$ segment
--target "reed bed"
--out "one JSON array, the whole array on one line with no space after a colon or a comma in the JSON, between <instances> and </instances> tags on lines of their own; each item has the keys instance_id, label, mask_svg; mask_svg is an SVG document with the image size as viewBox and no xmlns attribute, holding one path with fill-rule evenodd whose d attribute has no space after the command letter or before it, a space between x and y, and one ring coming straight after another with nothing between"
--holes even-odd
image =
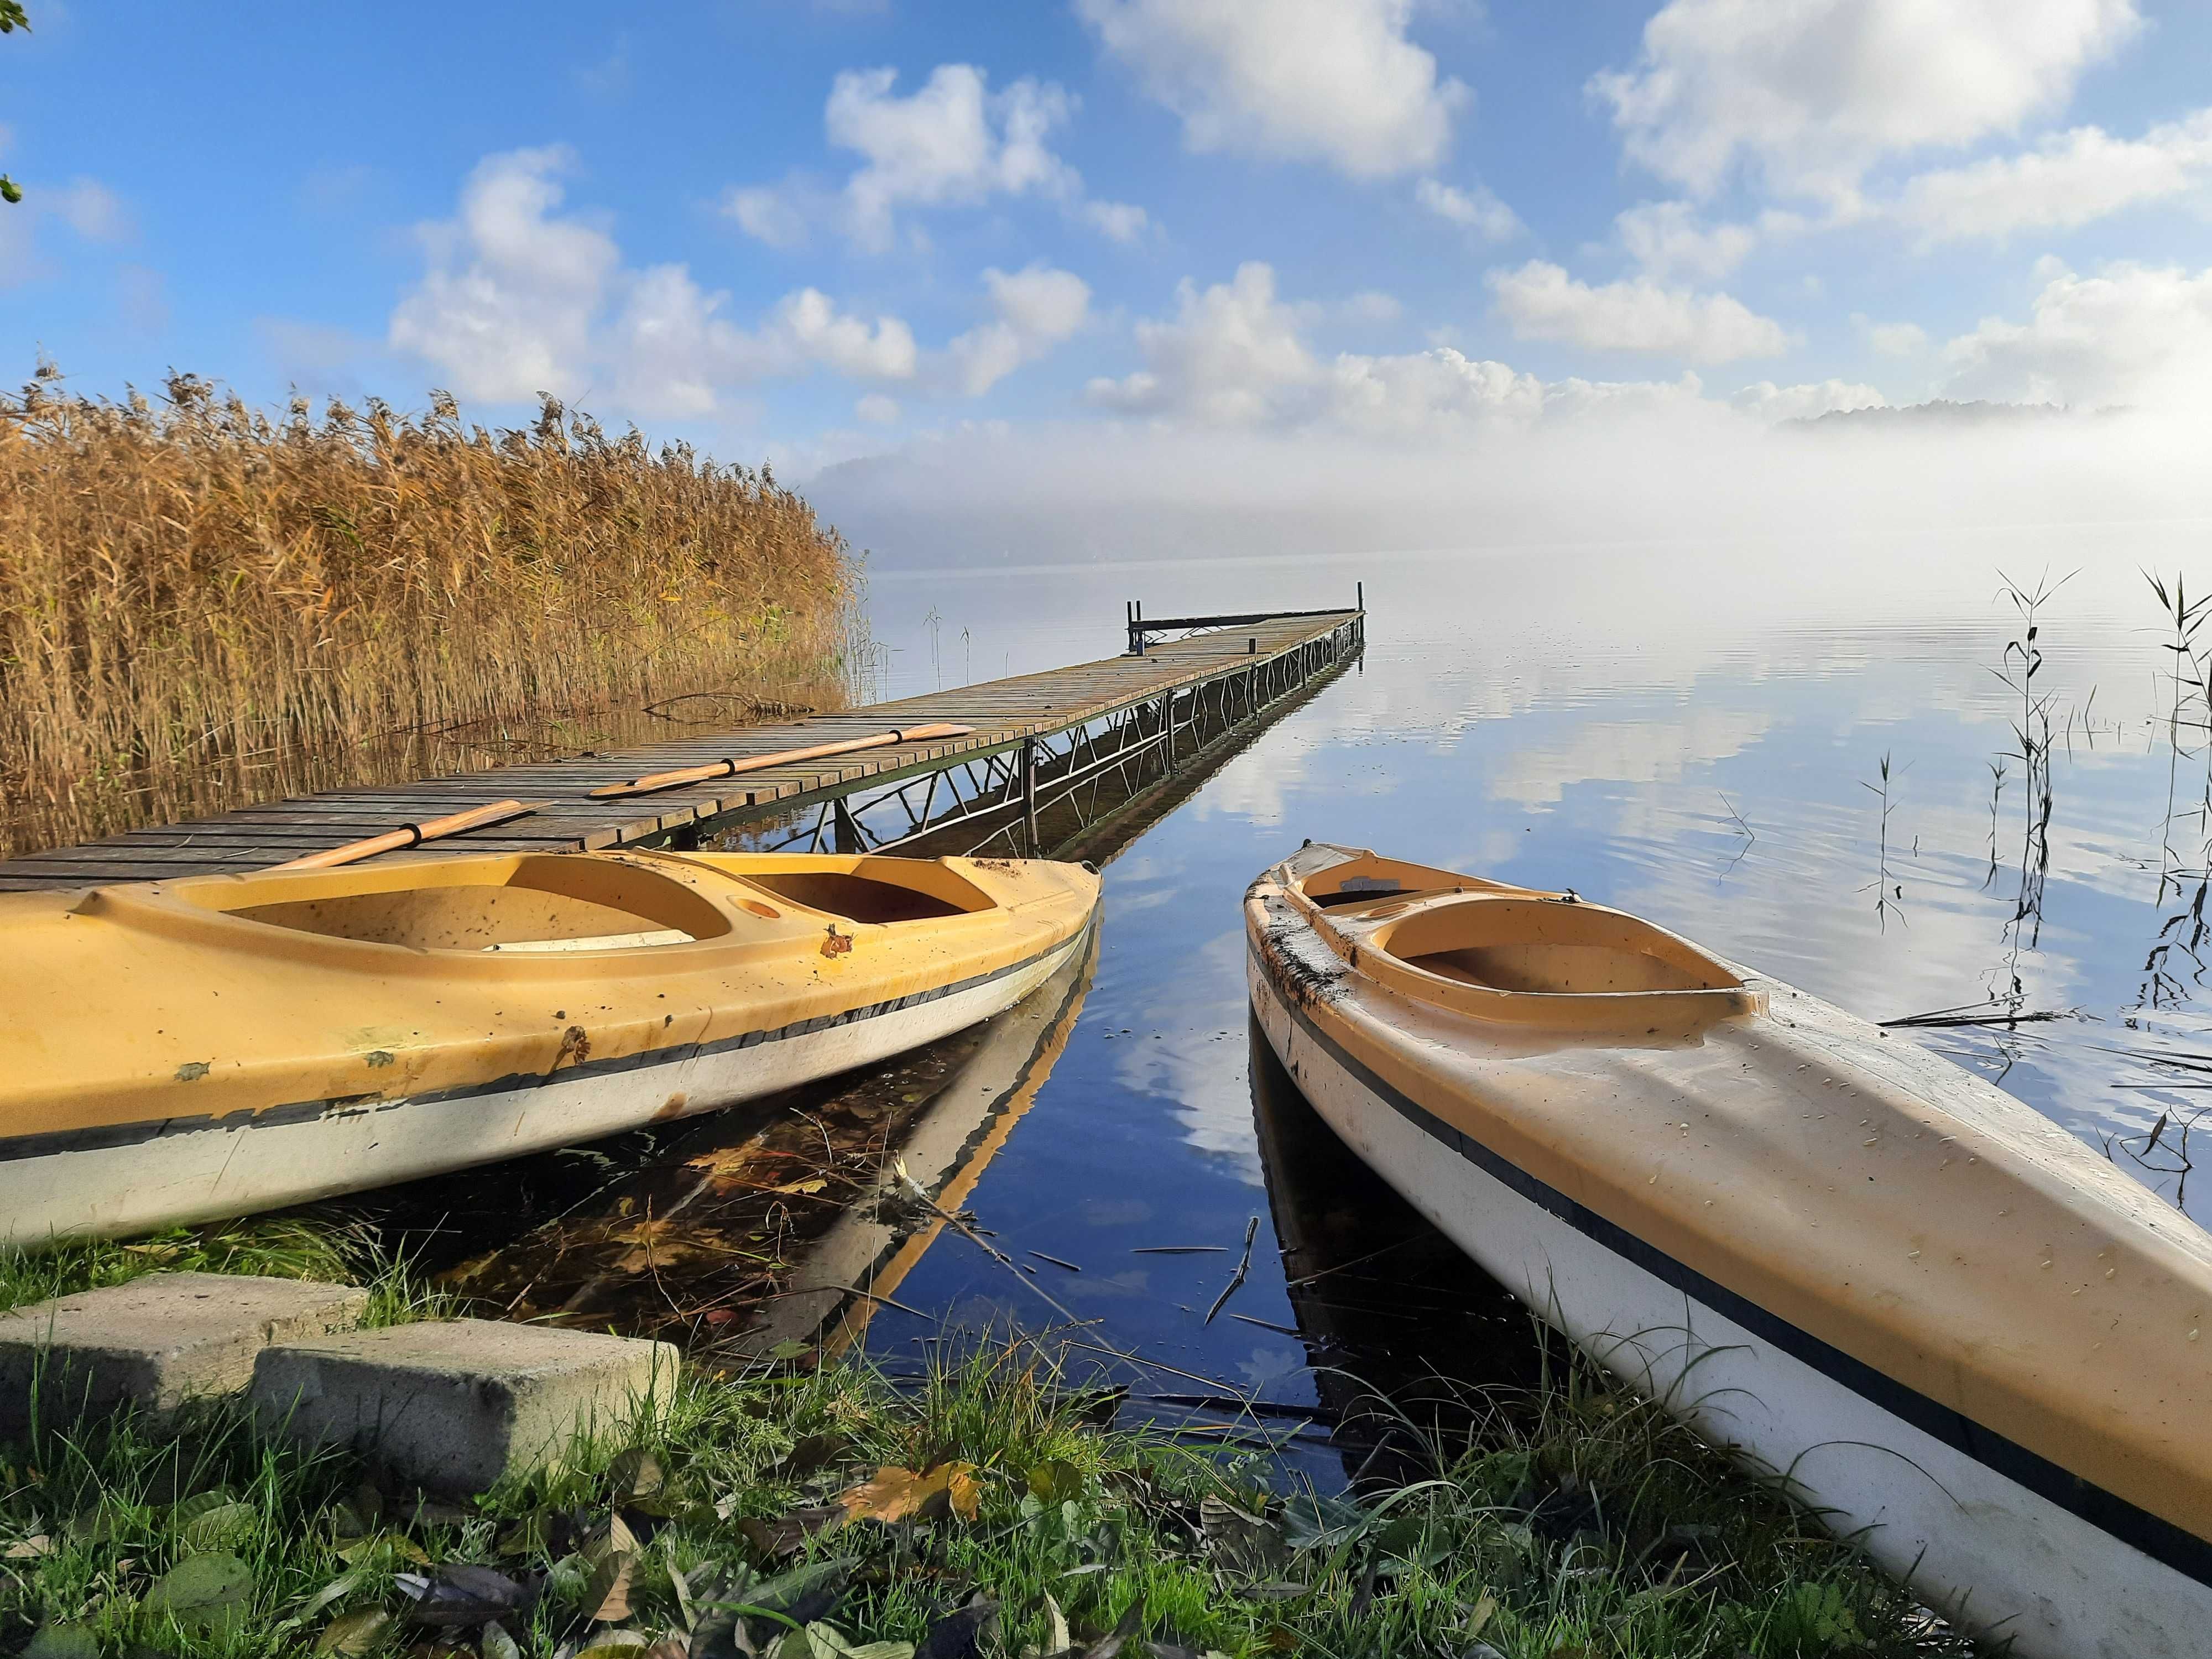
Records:
<instances>
[{"instance_id":1,"label":"reed bed","mask_svg":"<svg viewBox=\"0 0 2212 1659\"><path fill-rule=\"evenodd\" d=\"M0 855L206 813L291 793L453 770L664 734L647 707L711 691L717 724L738 724L747 708L839 707L856 653L859 568L842 538L768 470L714 465L683 444L652 448L635 429L616 438L550 397L527 430L465 424L446 393L421 415L331 402L317 416L303 398L274 418L208 380L173 374L155 400L134 392L122 403L69 392L47 368L0 408Z\"/></svg>"}]
</instances>

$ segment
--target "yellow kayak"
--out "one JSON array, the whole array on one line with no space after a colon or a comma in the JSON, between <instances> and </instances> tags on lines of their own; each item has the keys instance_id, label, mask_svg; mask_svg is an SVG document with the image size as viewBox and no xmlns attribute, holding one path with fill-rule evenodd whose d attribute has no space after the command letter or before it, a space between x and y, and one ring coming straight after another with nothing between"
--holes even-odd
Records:
<instances>
[{"instance_id":1,"label":"yellow kayak","mask_svg":"<svg viewBox=\"0 0 2212 1659\"><path fill-rule=\"evenodd\" d=\"M2032 1659L2175 1659L2203 1653L2212 1615L2212 1237L2031 1109L1912 1042L1619 910L1342 848L1311 844L1255 881L1246 902L1251 1002L1271 1048L1340 1139L1494 1277L1613 1370L1789 1482L1796 1495L1953 1615Z\"/></svg>"},{"instance_id":2,"label":"yellow kayak","mask_svg":"<svg viewBox=\"0 0 2212 1659\"><path fill-rule=\"evenodd\" d=\"M0 896L0 1243L22 1245L233 1215L502 1159L729 1105L889 1056L1001 1012L1052 976L1079 951L1097 904L1098 878L1085 867L1042 861L624 852L461 857Z\"/></svg>"}]
</instances>

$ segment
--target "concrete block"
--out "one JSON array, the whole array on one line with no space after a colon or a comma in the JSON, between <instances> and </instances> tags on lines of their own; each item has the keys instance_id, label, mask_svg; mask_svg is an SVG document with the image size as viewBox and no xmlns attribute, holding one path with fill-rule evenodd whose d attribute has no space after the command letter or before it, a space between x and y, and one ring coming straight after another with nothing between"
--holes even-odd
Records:
<instances>
[{"instance_id":1,"label":"concrete block","mask_svg":"<svg viewBox=\"0 0 2212 1659\"><path fill-rule=\"evenodd\" d=\"M249 1384L258 1353L273 1342L317 1338L357 1327L370 1301L364 1290L311 1281L196 1273L149 1274L124 1284L38 1303L0 1315L0 1437L19 1439L30 1425L35 1389L37 1418L42 1426L60 1426L128 1405L165 1414L188 1400L234 1394Z\"/></svg>"},{"instance_id":2,"label":"concrete block","mask_svg":"<svg viewBox=\"0 0 2212 1659\"><path fill-rule=\"evenodd\" d=\"M421 1322L275 1346L263 1352L256 1365L250 1397L264 1421L305 1443L345 1446L381 1462L392 1474L434 1491L481 1492L507 1474L540 1468L565 1452L577 1433L611 1434L634 1422L640 1412L664 1413L677 1377L678 1353L672 1345L531 1325L460 1320Z\"/></svg>"}]
</instances>

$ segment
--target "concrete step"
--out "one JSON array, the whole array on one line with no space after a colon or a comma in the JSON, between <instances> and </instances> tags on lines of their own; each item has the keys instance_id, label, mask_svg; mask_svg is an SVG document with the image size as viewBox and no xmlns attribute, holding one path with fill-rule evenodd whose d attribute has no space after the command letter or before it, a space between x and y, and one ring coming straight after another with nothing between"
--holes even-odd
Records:
<instances>
[{"instance_id":1,"label":"concrete step","mask_svg":"<svg viewBox=\"0 0 2212 1659\"><path fill-rule=\"evenodd\" d=\"M0 1437L18 1441L33 1427L56 1428L131 1406L160 1415L173 1413L187 1400L234 1395L252 1381L257 1358L268 1346L354 1329L367 1312L370 1297L364 1290L307 1280L192 1273L162 1273L0 1313Z\"/></svg>"},{"instance_id":2,"label":"concrete step","mask_svg":"<svg viewBox=\"0 0 2212 1659\"><path fill-rule=\"evenodd\" d=\"M416 1323L295 1341L264 1349L255 1365L250 1395L254 1411L268 1426L304 1444L343 1446L380 1462L393 1476L436 1492L471 1492L484 1490L507 1474L538 1468L559 1458L579 1436L613 1435L665 1414L677 1376L679 1353L668 1344L537 1326L462 1320Z\"/></svg>"}]
</instances>

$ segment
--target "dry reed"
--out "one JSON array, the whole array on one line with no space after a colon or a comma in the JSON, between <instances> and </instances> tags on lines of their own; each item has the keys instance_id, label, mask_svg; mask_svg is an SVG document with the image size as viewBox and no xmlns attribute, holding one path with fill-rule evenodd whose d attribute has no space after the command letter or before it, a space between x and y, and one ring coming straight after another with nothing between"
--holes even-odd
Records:
<instances>
[{"instance_id":1,"label":"dry reed","mask_svg":"<svg viewBox=\"0 0 2212 1659\"><path fill-rule=\"evenodd\" d=\"M275 420L204 380L173 374L159 402L134 392L122 404L64 392L45 368L18 397L0 398L0 854L70 842L302 791L407 779L520 752L559 752L562 723L710 689L726 700L833 706L842 700L855 626L858 568L840 537L768 471L713 465L681 444L652 450L635 430L617 439L549 398L529 431L466 426L445 393L421 416L331 403L318 421L301 398Z\"/></svg>"}]
</instances>

